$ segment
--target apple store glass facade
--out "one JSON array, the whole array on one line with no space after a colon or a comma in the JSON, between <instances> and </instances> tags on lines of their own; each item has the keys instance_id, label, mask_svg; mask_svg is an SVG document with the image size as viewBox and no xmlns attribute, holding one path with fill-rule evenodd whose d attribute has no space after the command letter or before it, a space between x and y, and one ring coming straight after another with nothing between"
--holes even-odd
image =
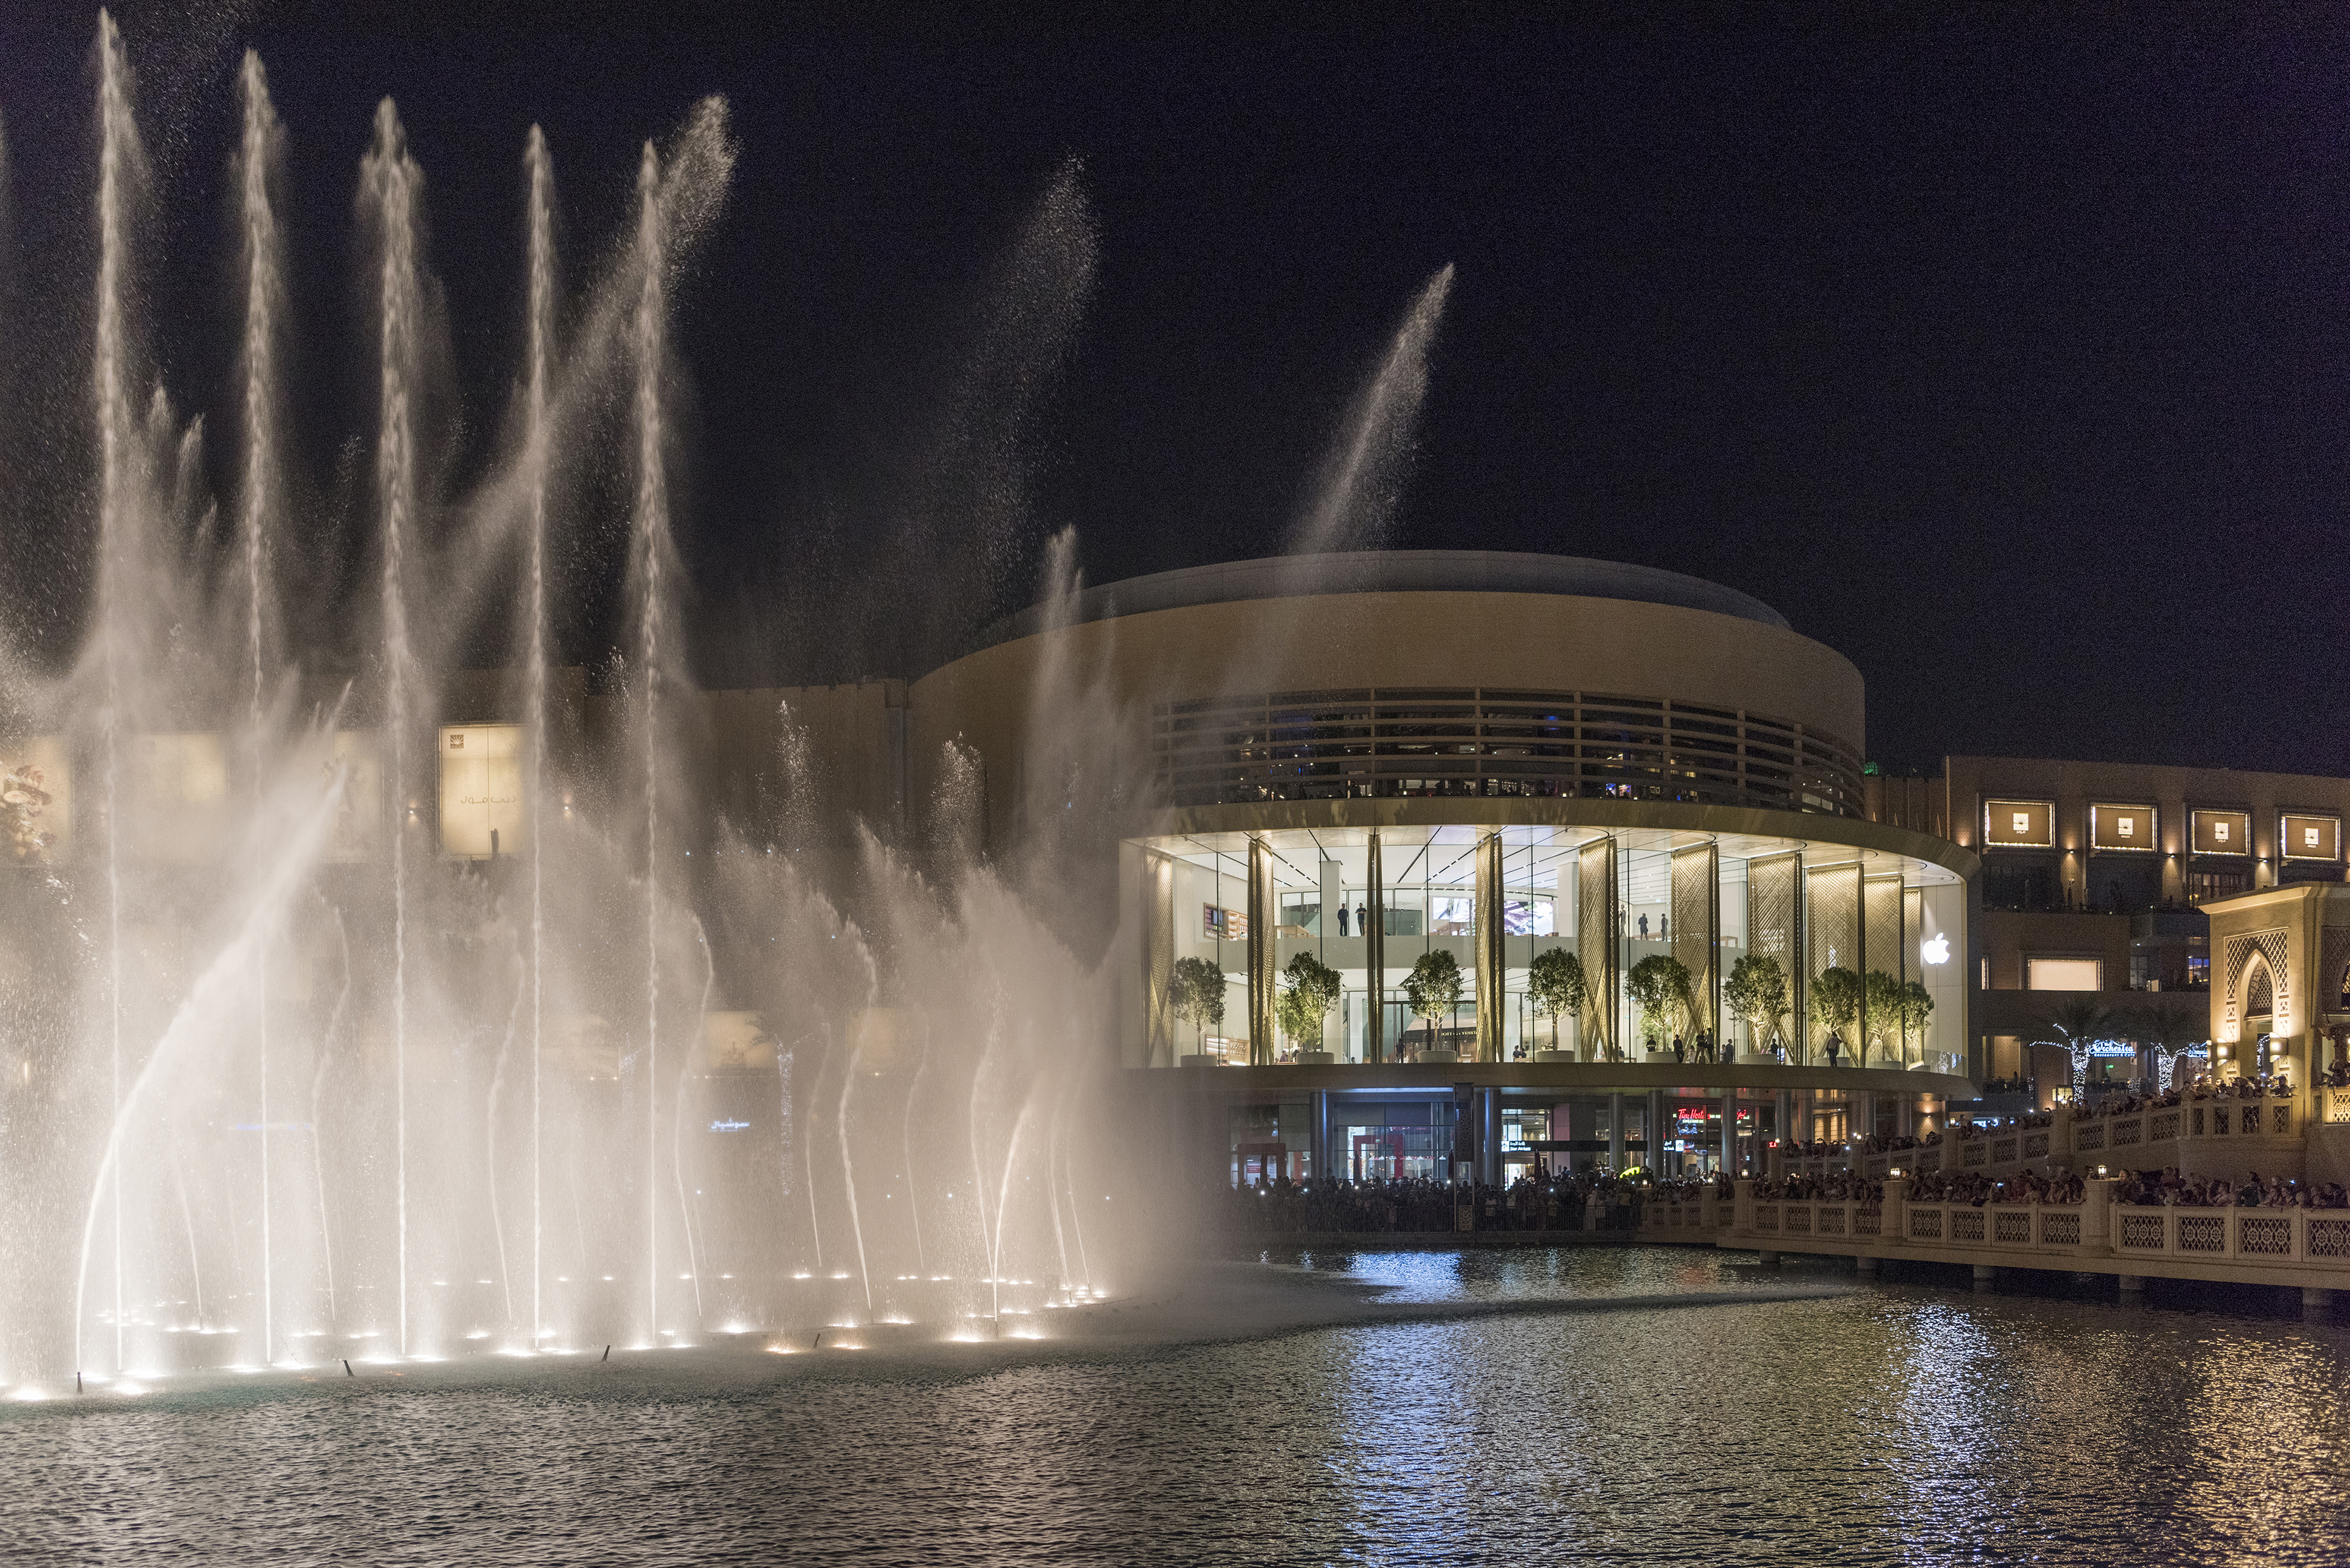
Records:
<instances>
[{"instance_id":1,"label":"apple store glass facade","mask_svg":"<svg viewBox=\"0 0 2350 1568\"><path fill-rule=\"evenodd\" d=\"M1318 1050L1335 1063L1408 1060L1425 1051L1454 1051L1461 1060L1637 1060L1704 1031L1748 1061L1822 1062L1832 1028L1848 1054L1865 1035L1870 1064L1963 1071L1966 888L1959 875L1926 860L1817 839L1580 826L1451 825L1369 830L1299 828L1159 836L1141 841L1152 996L1146 1039L1152 1065L1197 1054L1235 1064L1280 1064ZM1341 993L1317 1040L1261 1040L1272 1008L1251 1003L1252 956L1266 993L1298 953L1309 953L1340 975ZM1739 959L1773 957L1788 984L1788 1012L1759 1038L1723 994ZM1222 1032L1179 1019L1166 1001L1166 979L1182 959L1205 959L1225 978ZM1553 948L1576 954L1592 994L1579 1016L1538 1013L1527 984L1539 954ZM1451 952L1463 981L1459 1006L1431 1025L1407 1005L1404 982L1423 953ZM1675 959L1690 979L1690 1005L1645 1016L1628 978L1649 957ZM1843 1020L1816 977L1835 968L1866 978L1861 1016ZM1922 986L1933 1005L1922 1022L1874 1002L1883 983ZM1274 940L1252 953L1252 909L1271 919Z\"/></svg>"}]
</instances>

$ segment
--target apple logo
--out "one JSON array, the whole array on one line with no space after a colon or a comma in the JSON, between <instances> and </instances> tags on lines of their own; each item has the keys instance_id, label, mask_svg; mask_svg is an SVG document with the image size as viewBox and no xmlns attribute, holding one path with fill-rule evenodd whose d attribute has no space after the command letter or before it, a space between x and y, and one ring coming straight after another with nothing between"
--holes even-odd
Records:
<instances>
[{"instance_id":1,"label":"apple logo","mask_svg":"<svg viewBox=\"0 0 2350 1568\"><path fill-rule=\"evenodd\" d=\"M1948 962L1950 955L1949 938L1939 935L1926 940L1921 945L1921 958L1927 965L1940 965Z\"/></svg>"}]
</instances>

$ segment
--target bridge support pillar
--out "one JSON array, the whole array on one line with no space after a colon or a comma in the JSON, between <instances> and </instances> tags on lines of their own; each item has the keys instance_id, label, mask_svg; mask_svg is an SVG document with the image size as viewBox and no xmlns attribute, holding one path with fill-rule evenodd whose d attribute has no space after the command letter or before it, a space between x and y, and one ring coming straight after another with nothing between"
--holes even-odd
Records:
<instances>
[{"instance_id":1,"label":"bridge support pillar","mask_svg":"<svg viewBox=\"0 0 2350 1568\"><path fill-rule=\"evenodd\" d=\"M1977 1263L1972 1266L1973 1283L1977 1289L1987 1289L1995 1283L1998 1276L1997 1266L1984 1263Z\"/></svg>"},{"instance_id":2,"label":"bridge support pillar","mask_svg":"<svg viewBox=\"0 0 2350 1568\"><path fill-rule=\"evenodd\" d=\"M1878 1259L1864 1254L1856 1257L1856 1272L1864 1277L1876 1275L1878 1271Z\"/></svg>"},{"instance_id":3,"label":"bridge support pillar","mask_svg":"<svg viewBox=\"0 0 2350 1568\"><path fill-rule=\"evenodd\" d=\"M2332 1288L2305 1287L2301 1291L2302 1303L2305 1311L2319 1312L2330 1311L2334 1304L2335 1293Z\"/></svg>"},{"instance_id":4,"label":"bridge support pillar","mask_svg":"<svg viewBox=\"0 0 2350 1568\"><path fill-rule=\"evenodd\" d=\"M2144 1276L2124 1274L2117 1277L2118 1291L2126 1297L2144 1295L2147 1282Z\"/></svg>"}]
</instances>

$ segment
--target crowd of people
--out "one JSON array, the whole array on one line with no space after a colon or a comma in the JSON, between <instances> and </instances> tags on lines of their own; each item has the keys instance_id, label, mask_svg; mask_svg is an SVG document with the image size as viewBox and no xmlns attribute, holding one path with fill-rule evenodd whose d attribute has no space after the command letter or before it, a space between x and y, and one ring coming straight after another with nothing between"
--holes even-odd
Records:
<instances>
[{"instance_id":1,"label":"crowd of people","mask_svg":"<svg viewBox=\"0 0 2350 1568\"><path fill-rule=\"evenodd\" d=\"M1696 1202L1708 1196L1724 1201L1733 1199L1735 1193L1734 1182L1727 1172L1708 1175L1699 1175L1657 1181L1649 1189L1649 1201L1675 1203Z\"/></svg>"},{"instance_id":2,"label":"crowd of people","mask_svg":"<svg viewBox=\"0 0 2350 1568\"><path fill-rule=\"evenodd\" d=\"M2158 1171L2126 1172L2113 1189L2117 1201L2133 1206L2350 1209L2350 1192L2335 1182L2307 1183L2296 1179L2261 1176L2254 1171L2241 1183L2227 1178L2199 1179L2183 1177L2175 1166Z\"/></svg>"},{"instance_id":3,"label":"crowd of people","mask_svg":"<svg viewBox=\"0 0 2350 1568\"><path fill-rule=\"evenodd\" d=\"M1260 1234L1455 1231L1464 1207L1477 1231L1538 1231L1628 1230L1636 1227L1640 1202L1653 1199L1659 1189L1633 1177L1587 1169L1518 1179L1505 1185L1450 1183L1426 1179L1292 1181L1284 1176L1231 1189L1229 1219L1234 1231Z\"/></svg>"},{"instance_id":4,"label":"crowd of people","mask_svg":"<svg viewBox=\"0 0 2350 1568\"><path fill-rule=\"evenodd\" d=\"M1783 1178L1758 1179L1753 1186L1753 1196L1760 1200L1827 1201L1832 1202L1856 1201L1867 1206L1881 1203L1884 1192L1883 1181L1871 1180L1850 1172L1835 1172L1815 1177L1794 1173Z\"/></svg>"},{"instance_id":5,"label":"crowd of people","mask_svg":"<svg viewBox=\"0 0 2350 1568\"><path fill-rule=\"evenodd\" d=\"M1907 1199L1910 1202L1961 1204L1979 1208L1990 1204L2079 1205L2086 1200L2086 1185L2083 1178L2064 1173L2046 1174L2027 1170L2000 1180L1974 1171L1939 1171L1923 1173L1912 1180Z\"/></svg>"},{"instance_id":6,"label":"crowd of people","mask_svg":"<svg viewBox=\"0 0 2350 1568\"><path fill-rule=\"evenodd\" d=\"M1914 1135L1901 1134L1898 1135L1869 1135L1856 1140L1852 1147L1855 1153L1872 1154L1895 1152L1921 1147L1921 1139ZM1939 1134L1929 1134L1922 1146L1930 1147L1939 1140Z\"/></svg>"}]
</instances>

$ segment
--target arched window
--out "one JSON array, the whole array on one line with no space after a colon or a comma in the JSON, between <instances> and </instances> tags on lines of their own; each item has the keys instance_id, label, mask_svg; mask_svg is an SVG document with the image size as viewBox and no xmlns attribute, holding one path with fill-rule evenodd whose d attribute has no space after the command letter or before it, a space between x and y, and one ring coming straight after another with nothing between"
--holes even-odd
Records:
<instances>
[{"instance_id":1,"label":"arched window","mask_svg":"<svg viewBox=\"0 0 2350 1568\"><path fill-rule=\"evenodd\" d=\"M2244 1017L2270 1016L2274 1012L2274 986L2270 968L2264 957L2255 956L2250 963L2245 981Z\"/></svg>"}]
</instances>

